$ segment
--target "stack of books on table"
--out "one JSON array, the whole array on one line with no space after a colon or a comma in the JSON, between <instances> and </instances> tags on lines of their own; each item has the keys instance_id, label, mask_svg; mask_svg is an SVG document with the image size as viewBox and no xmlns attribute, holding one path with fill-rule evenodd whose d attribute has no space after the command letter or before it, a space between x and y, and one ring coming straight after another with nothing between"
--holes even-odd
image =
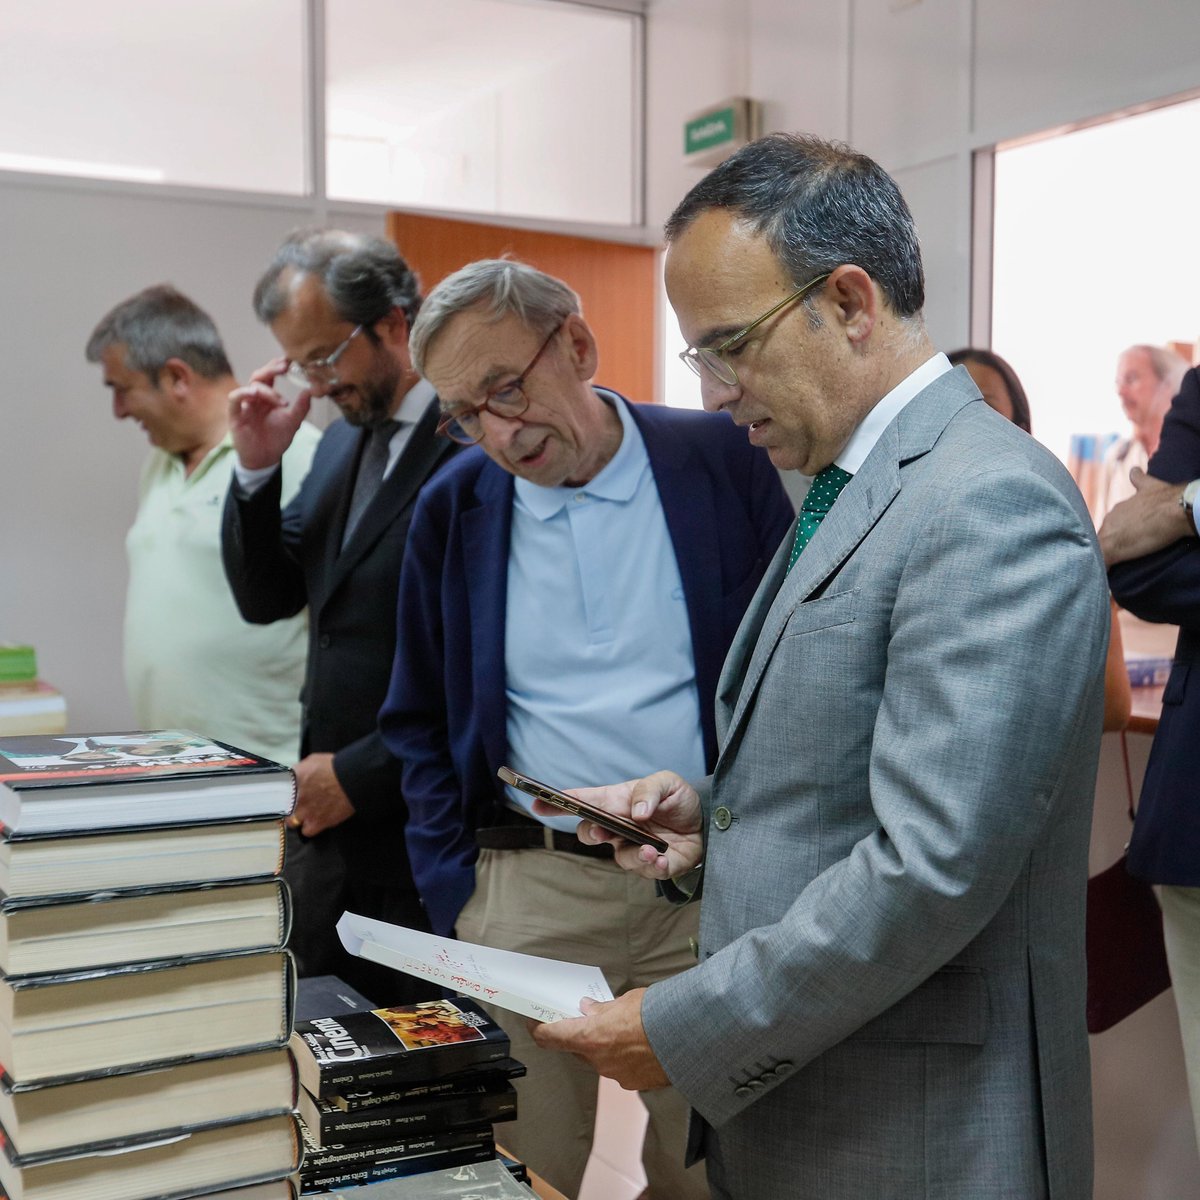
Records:
<instances>
[{"instance_id":1,"label":"stack of books on table","mask_svg":"<svg viewBox=\"0 0 1200 1200\"><path fill-rule=\"evenodd\" d=\"M522 1065L511 1058L509 1038L478 1005L467 999L439 1000L407 1006L341 1013L297 1022L292 1038L301 1084L299 1107L306 1146L305 1160L298 1177L303 1195L482 1162L496 1157L492 1125L517 1117L517 1098L511 1080L525 1073Z\"/></svg>"},{"instance_id":2,"label":"stack of books on table","mask_svg":"<svg viewBox=\"0 0 1200 1200\"><path fill-rule=\"evenodd\" d=\"M282 880L283 817L294 803L294 778L286 768L182 730L81 736L0 738L0 1186L9 1200L153 1200L218 1193L232 1200L286 1200L302 1149L295 1117L296 1073L288 1047L294 971L283 947L290 919Z\"/></svg>"},{"instance_id":3,"label":"stack of books on table","mask_svg":"<svg viewBox=\"0 0 1200 1200\"><path fill-rule=\"evenodd\" d=\"M67 717L65 699L57 689L38 677L36 653L32 646L0 643L0 735L58 733L65 730Z\"/></svg>"}]
</instances>

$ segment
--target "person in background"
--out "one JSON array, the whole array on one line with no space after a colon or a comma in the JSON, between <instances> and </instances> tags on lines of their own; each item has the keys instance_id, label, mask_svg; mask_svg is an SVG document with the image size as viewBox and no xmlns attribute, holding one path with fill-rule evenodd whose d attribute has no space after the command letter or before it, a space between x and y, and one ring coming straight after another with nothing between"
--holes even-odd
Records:
<instances>
[{"instance_id":1,"label":"person in background","mask_svg":"<svg viewBox=\"0 0 1200 1200\"><path fill-rule=\"evenodd\" d=\"M1187 370L1179 393L1165 419L1160 440L1146 472L1133 469L1133 495L1110 510L1099 532L1113 593L1121 605L1145 620L1180 626L1172 670L1163 694L1163 707L1149 756L1127 858L1128 870L1137 877L1159 886L1165 942L1180 1026L1197 1140L1200 1145L1200 786L1200 752L1197 748L1200 714L1200 543L1195 512L1200 495L1200 370Z\"/></svg>"},{"instance_id":2,"label":"person in background","mask_svg":"<svg viewBox=\"0 0 1200 1200\"><path fill-rule=\"evenodd\" d=\"M1134 468L1144 471L1157 448L1164 419L1188 366L1187 362L1172 350L1154 345L1138 344L1125 349L1117 359L1116 388L1124 411L1132 426L1132 434L1115 441L1105 454L1096 519L1098 526L1113 505L1135 494L1129 476Z\"/></svg>"},{"instance_id":3,"label":"person in background","mask_svg":"<svg viewBox=\"0 0 1200 1200\"><path fill-rule=\"evenodd\" d=\"M716 692L720 753L712 775L693 786L671 771L579 794L664 836L670 851L616 844L617 861L682 897L702 889L699 962L687 971L604 1003L584 1002L585 1016L535 1026L538 1044L579 1054L626 1087L674 1084L694 1106L692 1154L705 1153L712 1192L723 1200L993 1200L999 1196L1091 1200L1093 1159L1085 1001L1084 900L1109 621L1102 563L1087 509L1062 463L987 407L968 374L933 349L923 323L924 280L915 225L894 181L870 158L817 138L776 134L743 147L694 186L667 223L666 287L710 411L727 411L777 466L814 477L790 543L780 548L737 633ZM579 834L589 844L609 839L586 821Z\"/></svg>"},{"instance_id":4,"label":"person in background","mask_svg":"<svg viewBox=\"0 0 1200 1200\"><path fill-rule=\"evenodd\" d=\"M388 753L376 725L396 643L396 591L409 524L421 485L452 456L453 444L436 436L438 408L433 389L413 368L408 346L409 328L421 305L417 278L390 242L335 230L299 230L286 239L256 286L254 312L269 326L283 351L229 396L230 424L238 459L224 510L223 544L226 571L242 616L258 625L286 621L308 606L310 629L296 807L291 818L285 871L296 906L290 945L302 976L336 974L377 1003L404 1004L428 991L404 975L345 953L334 926L344 910L416 928L427 928L405 855L400 764ZM325 430L304 486L288 504L283 500L281 467L314 397L329 397L342 415ZM274 386L286 374L303 389L288 403Z\"/></svg>"},{"instance_id":5,"label":"person in background","mask_svg":"<svg viewBox=\"0 0 1200 1200\"><path fill-rule=\"evenodd\" d=\"M950 352L947 356L952 366L964 365L982 394L985 402L1008 420L1027 433L1032 433L1030 407L1024 388L1010 364L998 354L986 349L970 347Z\"/></svg>"},{"instance_id":6,"label":"person in background","mask_svg":"<svg viewBox=\"0 0 1200 1200\"><path fill-rule=\"evenodd\" d=\"M217 328L207 313L173 286L162 284L146 288L118 304L100 320L87 343L86 358L101 365L116 419L137 422L153 447L141 473L137 514L126 538L129 573L123 643L125 676L137 723L142 729L183 728L290 765L296 762L300 738L300 688L304 673L308 621L303 608L271 629L252 625L239 614L225 578L221 560L221 510L235 456L228 428L228 392L237 385ZM307 473L320 435L311 425L303 424L283 461L281 489L291 497Z\"/></svg>"},{"instance_id":7,"label":"person in background","mask_svg":"<svg viewBox=\"0 0 1200 1200\"><path fill-rule=\"evenodd\" d=\"M697 775L712 767L716 745L713 704L720 664L745 607L794 516L777 473L725 418L634 403L592 384L600 354L575 293L561 281L516 261L486 260L466 266L433 289L412 332L414 358L439 391L446 434L477 445L427 487L415 513L400 589L396 662L380 722L387 743L403 764L410 861L435 930L488 946L600 966L614 990L645 985L691 965L698 914L660 901L651 882L625 877L607 848L582 846L574 835L575 817L532 817L528 798L495 778L502 764L552 784L595 783L666 761ZM521 1022L506 1022L517 1058L527 1063L518 1121L505 1126L505 1144L568 1196L577 1194L591 1146L599 1080L583 1061L537 1049ZM707 1195L703 1170L682 1165L688 1105L672 1090L645 1096L651 1117L642 1154L652 1196L678 1200Z\"/></svg>"},{"instance_id":8,"label":"person in background","mask_svg":"<svg viewBox=\"0 0 1200 1200\"><path fill-rule=\"evenodd\" d=\"M1032 434L1031 410L1025 391L1015 371L1007 361L990 350L968 347L951 352L947 356L952 365L964 365L989 406L1027 433ZM1125 665L1121 632L1116 606L1114 601L1111 605L1110 635L1106 661L1103 731L1119 731L1127 726L1131 712L1132 700L1129 676Z\"/></svg>"}]
</instances>

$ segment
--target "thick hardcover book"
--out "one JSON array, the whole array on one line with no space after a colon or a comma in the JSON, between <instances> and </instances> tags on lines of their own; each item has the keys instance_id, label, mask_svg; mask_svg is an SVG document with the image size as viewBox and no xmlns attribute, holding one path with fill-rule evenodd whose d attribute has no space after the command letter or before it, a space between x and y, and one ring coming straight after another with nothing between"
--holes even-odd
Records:
<instances>
[{"instance_id":1,"label":"thick hardcover book","mask_svg":"<svg viewBox=\"0 0 1200 1200\"><path fill-rule=\"evenodd\" d=\"M499 1089L480 1086L473 1091L426 1098L396 1105L348 1113L330 1101L313 1097L302 1089L299 1099L299 1111L312 1142L322 1148L377 1141L428 1132L477 1128L483 1125L515 1120L517 1113L517 1094L513 1085L505 1083Z\"/></svg>"},{"instance_id":2,"label":"thick hardcover book","mask_svg":"<svg viewBox=\"0 0 1200 1200\"><path fill-rule=\"evenodd\" d=\"M509 1056L510 1044L507 1034L473 1001L463 999L433 1001L426 1003L316 1019L298 1023L291 1039L303 1086L314 1096L324 1097L353 1090L437 1079L469 1067L494 1063Z\"/></svg>"},{"instance_id":3,"label":"thick hardcover book","mask_svg":"<svg viewBox=\"0 0 1200 1200\"><path fill-rule=\"evenodd\" d=\"M99 891L152 887L197 885L209 882L277 876L283 868L284 826L279 818L224 823L15 840L0 837L0 894L9 900L90 895Z\"/></svg>"},{"instance_id":4,"label":"thick hardcover book","mask_svg":"<svg viewBox=\"0 0 1200 1200\"><path fill-rule=\"evenodd\" d=\"M471 1094L481 1087L492 1090L501 1090L507 1081L524 1076L527 1072L524 1064L513 1058L504 1058L489 1063L483 1068L472 1066L462 1071L449 1074L437 1080L393 1087L385 1087L330 1095L327 1099L345 1112L356 1112L384 1106L403 1104L427 1098L456 1094Z\"/></svg>"},{"instance_id":5,"label":"thick hardcover book","mask_svg":"<svg viewBox=\"0 0 1200 1200\"><path fill-rule=\"evenodd\" d=\"M294 781L290 769L256 755L182 730L87 735L0 737L0 822L11 839L73 832L233 820L250 817L281 817L290 812L294 801Z\"/></svg>"},{"instance_id":6,"label":"thick hardcover book","mask_svg":"<svg viewBox=\"0 0 1200 1200\"><path fill-rule=\"evenodd\" d=\"M132 1144L120 1151L69 1157L28 1165L18 1164L8 1152L0 1154L0 1183L11 1200L169 1200L284 1178L297 1169L303 1152L295 1116L285 1115L198 1131L180 1138Z\"/></svg>"},{"instance_id":7,"label":"thick hardcover book","mask_svg":"<svg viewBox=\"0 0 1200 1200\"><path fill-rule=\"evenodd\" d=\"M64 1152L97 1151L137 1140L168 1137L207 1127L293 1111L299 1092L294 1060L286 1046L189 1062L149 1071L101 1077L19 1092L0 1087L0 1129L22 1160L59 1156Z\"/></svg>"},{"instance_id":8,"label":"thick hardcover book","mask_svg":"<svg viewBox=\"0 0 1200 1200\"><path fill-rule=\"evenodd\" d=\"M258 949L282 949L291 922L288 891L280 879L257 882L210 884L190 889L144 889L136 893L101 892L84 899L6 900L0 902L0 972L10 977L49 972L67 972L166 958L179 958Z\"/></svg>"},{"instance_id":9,"label":"thick hardcover book","mask_svg":"<svg viewBox=\"0 0 1200 1200\"><path fill-rule=\"evenodd\" d=\"M225 1053L238 1049L283 1044L290 1029L293 971L288 953L279 951L190 960L159 962L69 974L0 979L0 1058L8 1086L15 1092L46 1083Z\"/></svg>"},{"instance_id":10,"label":"thick hardcover book","mask_svg":"<svg viewBox=\"0 0 1200 1200\"><path fill-rule=\"evenodd\" d=\"M384 1144L319 1149L306 1140L304 1162L300 1172L303 1192L333 1187L345 1187L467 1163L482 1161L495 1156L492 1130L488 1127L397 1139Z\"/></svg>"}]
</instances>

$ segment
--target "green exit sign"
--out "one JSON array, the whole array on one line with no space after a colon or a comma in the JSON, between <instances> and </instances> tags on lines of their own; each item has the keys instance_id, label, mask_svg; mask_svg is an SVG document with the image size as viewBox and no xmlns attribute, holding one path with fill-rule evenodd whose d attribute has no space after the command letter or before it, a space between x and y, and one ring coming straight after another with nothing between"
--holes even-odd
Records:
<instances>
[{"instance_id":1,"label":"green exit sign","mask_svg":"<svg viewBox=\"0 0 1200 1200\"><path fill-rule=\"evenodd\" d=\"M685 123L685 154L690 154L723 146L727 143L732 143L735 137L735 110L730 106L701 115Z\"/></svg>"},{"instance_id":2,"label":"green exit sign","mask_svg":"<svg viewBox=\"0 0 1200 1200\"><path fill-rule=\"evenodd\" d=\"M684 123L684 159L686 163L704 166L715 166L734 151L760 135L761 117L761 105L745 97L736 97L721 102L689 117Z\"/></svg>"}]
</instances>

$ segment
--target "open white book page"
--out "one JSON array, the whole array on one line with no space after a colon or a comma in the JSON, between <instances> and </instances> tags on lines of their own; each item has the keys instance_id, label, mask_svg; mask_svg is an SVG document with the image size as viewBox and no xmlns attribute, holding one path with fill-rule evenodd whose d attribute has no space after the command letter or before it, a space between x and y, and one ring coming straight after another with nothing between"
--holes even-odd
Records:
<instances>
[{"instance_id":1,"label":"open white book page","mask_svg":"<svg viewBox=\"0 0 1200 1200\"><path fill-rule=\"evenodd\" d=\"M584 996L603 1002L614 998L599 967L554 960L485 947L382 922L346 912L336 926L341 940L348 952L522 1015L546 1022L582 1015L578 1004Z\"/></svg>"}]
</instances>

